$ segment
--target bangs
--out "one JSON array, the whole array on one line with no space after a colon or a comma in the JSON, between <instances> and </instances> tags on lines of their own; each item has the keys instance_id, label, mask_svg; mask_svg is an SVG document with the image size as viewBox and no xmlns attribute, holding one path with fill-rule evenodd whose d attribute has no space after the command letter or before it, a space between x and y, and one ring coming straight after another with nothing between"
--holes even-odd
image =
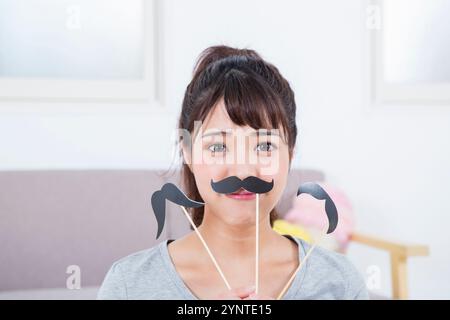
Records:
<instances>
[{"instance_id":1,"label":"bangs","mask_svg":"<svg viewBox=\"0 0 450 320\"><path fill-rule=\"evenodd\" d=\"M221 79L210 87L205 96L203 96L202 110L199 115L199 119L204 121L207 115L220 100L223 99L226 110L232 122L239 126L248 126L256 130L261 129L281 129L284 136L284 140L288 140L288 123L287 116L280 100L271 87L260 77L256 74L250 71L245 72L235 69L231 69L222 75Z\"/></svg>"}]
</instances>

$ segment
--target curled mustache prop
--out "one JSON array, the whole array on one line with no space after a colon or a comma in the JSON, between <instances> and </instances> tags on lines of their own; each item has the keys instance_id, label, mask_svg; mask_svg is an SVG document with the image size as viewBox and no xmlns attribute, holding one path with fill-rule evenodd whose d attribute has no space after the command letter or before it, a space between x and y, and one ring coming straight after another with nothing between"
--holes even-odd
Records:
<instances>
[{"instance_id":1,"label":"curled mustache prop","mask_svg":"<svg viewBox=\"0 0 450 320\"><path fill-rule=\"evenodd\" d=\"M322 187L316 183L311 182L307 182L300 185L298 189L297 196L304 193L312 196L316 199L321 200L325 200L325 209L328 220L328 229L327 234L332 233L336 229L338 222L338 216L337 209L332 199ZM311 255L314 250L317 246L325 234L323 234L321 239L317 240L308 251L305 257L301 262L279 295L278 294L277 300L280 300L287 291L294 279L296 275Z\"/></svg>"},{"instance_id":2,"label":"curled mustache prop","mask_svg":"<svg viewBox=\"0 0 450 320\"><path fill-rule=\"evenodd\" d=\"M168 200L178 205L185 207L192 208L196 208L204 206L204 203L192 200L187 197L178 187L171 183L165 183L161 189L153 193L151 200L152 207L158 224L158 229L156 238L159 237L163 229L165 221L165 201Z\"/></svg>"},{"instance_id":3,"label":"curled mustache prop","mask_svg":"<svg viewBox=\"0 0 450 320\"><path fill-rule=\"evenodd\" d=\"M215 182L211 179L211 187L215 192L223 194L227 194L235 192L242 188L250 192L259 194L266 193L272 190L274 183L274 179L270 182L265 181L257 177L253 176L249 176L242 180L236 176L231 176L222 180Z\"/></svg>"},{"instance_id":4,"label":"curled mustache prop","mask_svg":"<svg viewBox=\"0 0 450 320\"><path fill-rule=\"evenodd\" d=\"M304 193L310 195L319 200L325 200L325 209L328 220L329 225L328 229L327 234L332 233L336 229L338 222L338 216L337 209L332 199L322 187L316 183L311 182L307 182L300 185L299 190L298 188L297 196Z\"/></svg>"}]
</instances>

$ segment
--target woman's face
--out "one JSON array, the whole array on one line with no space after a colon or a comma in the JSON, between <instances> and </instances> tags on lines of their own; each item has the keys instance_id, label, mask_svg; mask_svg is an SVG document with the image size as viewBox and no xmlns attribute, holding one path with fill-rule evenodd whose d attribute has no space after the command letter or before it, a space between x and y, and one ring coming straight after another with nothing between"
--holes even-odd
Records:
<instances>
[{"instance_id":1,"label":"woman's face","mask_svg":"<svg viewBox=\"0 0 450 320\"><path fill-rule=\"evenodd\" d=\"M221 194L214 191L211 186L211 180L216 182L231 176L236 176L243 180L249 176L255 176L268 182L274 181L272 190L264 194L260 194L259 206L261 219L267 218L279 199L285 187L289 168L289 150L281 130L270 131L270 135L247 126L240 127L233 123L227 114L224 103L221 99L210 112L197 133L193 137L191 164L191 169L195 177L197 187L205 203L205 215L211 214L216 218L229 225L255 225L256 194L244 195Z\"/></svg>"}]
</instances>

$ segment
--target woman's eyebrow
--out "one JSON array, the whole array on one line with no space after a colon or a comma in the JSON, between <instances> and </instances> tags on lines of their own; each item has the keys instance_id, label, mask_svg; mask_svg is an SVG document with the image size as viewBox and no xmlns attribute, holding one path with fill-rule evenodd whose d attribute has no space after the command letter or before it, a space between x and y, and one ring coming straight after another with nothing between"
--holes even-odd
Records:
<instances>
[{"instance_id":1,"label":"woman's eyebrow","mask_svg":"<svg viewBox=\"0 0 450 320\"><path fill-rule=\"evenodd\" d=\"M251 136L276 136L280 137L280 134L276 131L278 130L264 129L260 129L262 130L253 131L248 135ZM228 129L226 130L212 130L202 135L202 137L212 136L217 135L228 135L232 133L232 129Z\"/></svg>"},{"instance_id":2,"label":"woman's eyebrow","mask_svg":"<svg viewBox=\"0 0 450 320\"><path fill-rule=\"evenodd\" d=\"M269 129L264 129L256 131L250 133L250 136L276 136L280 137L279 133L276 131L272 131Z\"/></svg>"},{"instance_id":3,"label":"woman's eyebrow","mask_svg":"<svg viewBox=\"0 0 450 320\"><path fill-rule=\"evenodd\" d=\"M260 129L260 130L250 133L250 136L257 136L258 138L261 136L276 136L278 140L276 141L280 141L284 143L287 143L283 135L280 134L278 129Z\"/></svg>"},{"instance_id":4,"label":"woman's eyebrow","mask_svg":"<svg viewBox=\"0 0 450 320\"><path fill-rule=\"evenodd\" d=\"M232 129L229 129L225 130L210 130L201 136L204 137L218 135L228 135L232 133Z\"/></svg>"}]
</instances>

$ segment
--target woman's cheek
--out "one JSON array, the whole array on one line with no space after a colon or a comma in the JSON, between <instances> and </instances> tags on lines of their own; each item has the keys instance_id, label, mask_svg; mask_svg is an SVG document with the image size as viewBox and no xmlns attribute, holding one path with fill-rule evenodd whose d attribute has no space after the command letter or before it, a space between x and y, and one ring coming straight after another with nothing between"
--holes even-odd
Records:
<instances>
[{"instance_id":1,"label":"woman's cheek","mask_svg":"<svg viewBox=\"0 0 450 320\"><path fill-rule=\"evenodd\" d=\"M272 190L266 195L265 208L266 210L270 211L274 208L281 197L282 194L286 183L286 179L282 176L275 176L273 177L274 181L274 185Z\"/></svg>"}]
</instances>

